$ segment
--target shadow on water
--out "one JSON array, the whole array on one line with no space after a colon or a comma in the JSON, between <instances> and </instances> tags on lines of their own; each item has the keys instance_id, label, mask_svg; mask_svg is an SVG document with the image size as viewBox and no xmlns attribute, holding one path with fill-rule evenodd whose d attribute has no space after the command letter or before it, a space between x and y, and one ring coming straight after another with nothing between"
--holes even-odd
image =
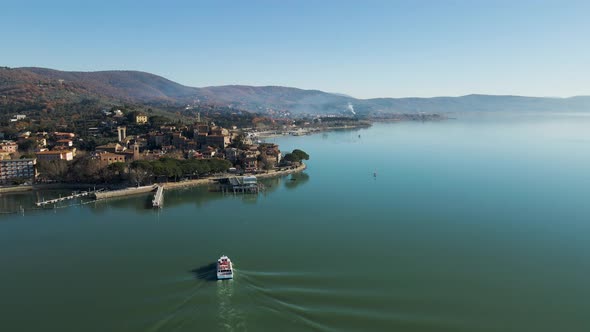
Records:
<instances>
[{"instance_id":1,"label":"shadow on water","mask_svg":"<svg viewBox=\"0 0 590 332\"><path fill-rule=\"evenodd\" d=\"M209 263L209 264L201 266L190 271L194 277L195 279L209 281L217 281L216 269L217 267L216 263Z\"/></svg>"},{"instance_id":2,"label":"shadow on water","mask_svg":"<svg viewBox=\"0 0 590 332\"><path fill-rule=\"evenodd\" d=\"M154 209L153 202L154 196L152 195L147 195L147 196L144 202L144 208L147 209Z\"/></svg>"}]
</instances>

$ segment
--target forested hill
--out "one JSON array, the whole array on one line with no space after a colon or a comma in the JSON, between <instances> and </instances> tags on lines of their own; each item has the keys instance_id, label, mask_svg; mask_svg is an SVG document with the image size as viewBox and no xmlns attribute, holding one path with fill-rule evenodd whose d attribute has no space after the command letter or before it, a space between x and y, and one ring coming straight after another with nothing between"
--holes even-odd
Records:
<instances>
[{"instance_id":1,"label":"forested hill","mask_svg":"<svg viewBox=\"0 0 590 332\"><path fill-rule=\"evenodd\" d=\"M70 104L87 100L108 104L115 104L123 102L140 103L164 103L180 105L192 103L196 101L259 112L275 110L287 111L293 114L359 113L369 115L388 113L406 113L425 112L430 113L500 111L518 112L527 111L590 111L590 97L586 96L567 98L547 98L512 96L472 95L459 97L358 99L345 95L329 93L317 90L307 90L277 86L266 86L260 87L240 85L233 85L198 88L185 86L153 74L135 71L68 72L42 68L5 68L0 68L0 111L22 109L33 106L37 108L50 108L60 104Z\"/></svg>"},{"instance_id":2,"label":"forested hill","mask_svg":"<svg viewBox=\"0 0 590 332\"><path fill-rule=\"evenodd\" d=\"M51 79L62 79L66 81L77 83L84 86L90 91L97 94L109 96L122 99L129 98L139 101L162 100L183 100L189 98L193 98L196 94L196 88L187 87L159 76L145 72L135 71L109 71L87 72L66 72L40 68L23 68L23 69Z\"/></svg>"}]
</instances>

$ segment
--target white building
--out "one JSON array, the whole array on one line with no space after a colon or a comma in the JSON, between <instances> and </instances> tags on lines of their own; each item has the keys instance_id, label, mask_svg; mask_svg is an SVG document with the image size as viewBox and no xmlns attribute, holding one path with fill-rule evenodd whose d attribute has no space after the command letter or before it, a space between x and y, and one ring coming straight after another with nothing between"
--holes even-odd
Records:
<instances>
[{"instance_id":1,"label":"white building","mask_svg":"<svg viewBox=\"0 0 590 332\"><path fill-rule=\"evenodd\" d=\"M36 161L35 157L30 159L0 160L0 184L10 184L14 180L18 179L27 180L34 180L36 176L36 167L35 169Z\"/></svg>"}]
</instances>

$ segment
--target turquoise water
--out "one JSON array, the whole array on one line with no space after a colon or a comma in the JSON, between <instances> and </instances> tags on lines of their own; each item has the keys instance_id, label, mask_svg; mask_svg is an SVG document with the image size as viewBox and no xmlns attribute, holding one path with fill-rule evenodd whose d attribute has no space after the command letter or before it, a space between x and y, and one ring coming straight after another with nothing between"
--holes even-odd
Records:
<instances>
[{"instance_id":1,"label":"turquoise water","mask_svg":"<svg viewBox=\"0 0 590 332\"><path fill-rule=\"evenodd\" d=\"M578 114L531 116L479 116L441 122L377 124L368 129L325 133L311 136L276 138L283 151L301 147L312 156L305 173L267 181L267 191L259 196L229 196L199 188L166 192L162 211L148 209L149 196L79 205L66 208L0 216L0 288L0 328L5 331L307 331L586 331L590 330L589 245L590 223L590 117ZM234 260L237 275L233 281L215 282L211 264L223 253ZM31 204L36 198L30 194L1 196L2 207Z\"/></svg>"}]
</instances>

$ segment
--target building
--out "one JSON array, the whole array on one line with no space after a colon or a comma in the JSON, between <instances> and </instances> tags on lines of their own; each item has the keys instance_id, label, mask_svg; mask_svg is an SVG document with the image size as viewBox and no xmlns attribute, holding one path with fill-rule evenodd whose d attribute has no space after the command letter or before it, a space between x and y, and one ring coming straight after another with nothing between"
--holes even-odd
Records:
<instances>
[{"instance_id":1,"label":"building","mask_svg":"<svg viewBox=\"0 0 590 332\"><path fill-rule=\"evenodd\" d=\"M20 121L26 119L26 115L21 114L17 114L16 116L15 114L15 117L10 119L10 122L15 122Z\"/></svg>"},{"instance_id":2,"label":"building","mask_svg":"<svg viewBox=\"0 0 590 332\"><path fill-rule=\"evenodd\" d=\"M221 127L213 127L215 128L211 128L209 134L212 135L222 135L226 136L229 135L229 130Z\"/></svg>"},{"instance_id":3,"label":"building","mask_svg":"<svg viewBox=\"0 0 590 332\"><path fill-rule=\"evenodd\" d=\"M35 140L37 144L38 147L46 147L47 145L47 139L43 137L36 137Z\"/></svg>"},{"instance_id":4,"label":"building","mask_svg":"<svg viewBox=\"0 0 590 332\"><path fill-rule=\"evenodd\" d=\"M206 142L205 144L209 146L214 146L219 148L224 149L230 144L230 137L227 135L209 135L205 137Z\"/></svg>"},{"instance_id":5,"label":"building","mask_svg":"<svg viewBox=\"0 0 590 332\"><path fill-rule=\"evenodd\" d=\"M53 135L55 140L67 139L72 140L75 136L75 134L74 133L64 132L54 132Z\"/></svg>"},{"instance_id":6,"label":"building","mask_svg":"<svg viewBox=\"0 0 590 332\"><path fill-rule=\"evenodd\" d=\"M7 141L0 143L0 152L5 153L15 153L18 149L18 144L12 141Z\"/></svg>"},{"instance_id":7,"label":"building","mask_svg":"<svg viewBox=\"0 0 590 332\"><path fill-rule=\"evenodd\" d=\"M130 159L133 155L134 154L124 153L114 153L103 151L101 152L97 152L95 156L97 160L99 160L100 165L103 167L107 166L111 164L119 162L123 162L123 163Z\"/></svg>"},{"instance_id":8,"label":"building","mask_svg":"<svg viewBox=\"0 0 590 332\"><path fill-rule=\"evenodd\" d=\"M20 133L19 133L17 137L19 142L21 142L27 139L31 136L31 132L29 131L25 131Z\"/></svg>"},{"instance_id":9,"label":"building","mask_svg":"<svg viewBox=\"0 0 590 332\"><path fill-rule=\"evenodd\" d=\"M198 134L202 133L206 133L205 134L209 132L209 126L206 124L197 124L195 129L194 130L195 137Z\"/></svg>"},{"instance_id":10,"label":"building","mask_svg":"<svg viewBox=\"0 0 590 332\"><path fill-rule=\"evenodd\" d=\"M19 115L15 115L15 117L9 120L12 122L16 122L22 120L24 120L26 117L26 115L18 114Z\"/></svg>"},{"instance_id":11,"label":"building","mask_svg":"<svg viewBox=\"0 0 590 332\"><path fill-rule=\"evenodd\" d=\"M208 133L198 133L195 137L196 142L198 147L202 147L207 145L207 139Z\"/></svg>"},{"instance_id":12,"label":"building","mask_svg":"<svg viewBox=\"0 0 590 332\"><path fill-rule=\"evenodd\" d=\"M200 150L203 159L209 159L213 158L216 154L216 150L214 148L210 147L207 147Z\"/></svg>"},{"instance_id":13,"label":"building","mask_svg":"<svg viewBox=\"0 0 590 332\"><path fill-rule=\"evenodd\" d=\"M74 154L75 153L71 150L67 150L63 149L65 150L42 151L38 152L35 153L39 161L45 161L64 160L69 161L73 160Z\"/></svg>"},{"instance_id":14,"label":"building","mask_svg":"<svg viewBox=\"0 0 590 332\"><path fill-rule=\"evenodd\" d=\"M281 161L282 155L279 149L279 146L275 144L265 144L260 146L262 159L264 160L265 164L266 164L270 167L274 167L278 165Z\"/></svg>"},{"instance_id":15,"label":"building","mask_svg":"<svg viewBox=\"0 0 590 332\"><path fill-rule=\"evenodd\" d=\"M234 164L238 161L240 153L240 152L241 151L236 148L229 148L225 150L226 159L232 163L233 164Z\"/></svg>"},{"instance_id":16,"label":"building","mask_svg":"<svg viewBox=\"0 0 590 332\"><path fill-rule=\"evenodd\" d=\"M34 181L37 175L36 170L36 158L31 158L28 159L4 160L0 161L0 184L11 184L13 181L18 179L23 180L30 180Z\"/></svg>"},{"instance_id":17,"label":"building","mask_svg":"<svg viewBox=\"0 0 590 332\"><path fill-rule=\"evenodd\" d=\"M156 147L160 147L164 145L169 145L171 141L168 135L166 135L159 133L150 133L148 136L148 144L153 146Z\"/></svg>"},{"instance_id":18,"label":"building","mask_svg":"<svg viewBox=\"0 0 590 332\"><path fill-rule=\"evenodd\" d=\"M243 168L246 172L253 172L257 170L258 168L258 163L257 158L251 156L247 156L242 160L242 164Z\"/></svg>"},{"instance_id":19,"label":"building","mask_svg":"<svg viewBox=\"0 0 590 332\"><path fill-rule=\"evenodd\" d=\"M197 147L202 148L209 146L225 149L231 142L231 138L229 130L219 127L214 127L210 128L206 125L198 124L193 131L194 137L195 142L197 143Z\"/></svg>"},{"instance_id":20,"label":"building","mask_svg":"<svg viewBox=\"0 0 590 332\"><path fill-rule=\"evenodd\" d=\"M148 116L146 114L140 113L136 115L135 120L136 124L146 124L148 121Z\"/></svg>"},{"instance_id":21,"label":"building","mask_svg":"<svg viewBox=\"0 0 590 332\"><path fill-rule=\"evenodd\" d=\"M68 147L72 147L73 145L73 141L69 139L59 139L61 140L57 140L56 143L59 146Z\"/></svg>"},{"instance_id":22,"label":"building","mask_svg":"<svg viewBox=\"0 0 590 332\"><path fill-rule=\"evenodd\" d=\"M122 142L126 137L126 127L123 127L119 126L118 128L117 126L118 140L120 142Z\"/></svg>"},{"instance_id":23,"label":"building","mask_svg":"<svg viewBox=\"0 0 590 332\"><path fill-rule=\"evenodd\" d=\"M171 145L178 149L185 149L188 145L189 139L183 136L181 132L174 132L176 133L172 133Z\"/></svg>"},{"instance_id":24,"label":"building","mask_svg":"<svg viewBox=\"0 0 590 332\"><path fill-rule=\"evenodd\" d=\"M100 129L97 127L92 127L87 129L87 133L88 135L96 137L97 136L100 134Z\"/></svg>"},{"instance_id":25,"label":"building","mask_svg":"<svg viewBox=\"0 0 590 332\"><path fill-rule=\"evenodd\" d=\"M94 149L97 151L102 151L114 153L122 152L126 150L127 149L118 143L109 143L105 145L98 146Z\"/></svg>"}]
</instances>

